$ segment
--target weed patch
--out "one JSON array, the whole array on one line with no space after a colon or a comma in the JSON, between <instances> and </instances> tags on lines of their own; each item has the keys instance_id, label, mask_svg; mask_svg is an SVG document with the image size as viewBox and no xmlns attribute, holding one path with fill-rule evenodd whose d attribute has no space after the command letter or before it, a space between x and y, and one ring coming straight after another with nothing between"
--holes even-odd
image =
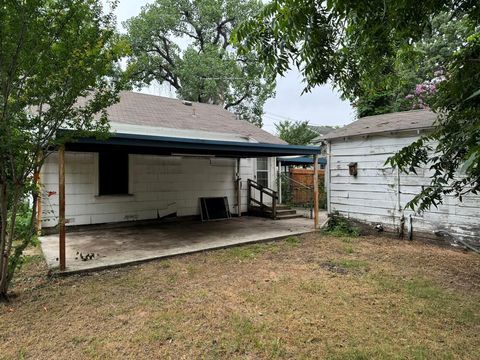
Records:
<instances>
[{"instance_id":1,"label":"weed patch","mask_svg":"<svg viewBox=\"0 0 480 360\"><path fill-rule=\"evenodd\" d=\"M360 233L359 229L351 225L349 221L343 217L337 214L333 214L329 219L328 223L326 227L323 231L324 234L326 234L337 237L359 237Z\"/></svg>"},{"instance_id":2,"label":"weed patch","mask_svg":"<svg viewBox=\"0 0 480 360\"><path fill-rule=\"evenodd\" d=\"M293 246L296 246L300 244L300 241L298 237L294 236L291 236L286 239L285 240L286 243Z\"/></svg>"},{"instance_id":3,"label":"weed patch","mask_svg":"<svg viewBox=\"0 0 480 360\"><path fill-rule=\"evenodd\" d=\"M265 253L266 252L274 250L278 246L275 244L252 244L254 245L249 245L233 247L224 250L223 257L228 260L228 259L239 260L252 260Z\"/></svg>"}]
</instances>

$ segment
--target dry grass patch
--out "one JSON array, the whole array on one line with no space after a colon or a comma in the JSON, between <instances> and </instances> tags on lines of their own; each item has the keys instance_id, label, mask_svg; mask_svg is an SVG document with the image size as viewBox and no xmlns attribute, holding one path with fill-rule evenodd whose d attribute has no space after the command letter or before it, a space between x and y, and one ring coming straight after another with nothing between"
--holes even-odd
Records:
<instances>
[{"instance_id":1,"label":"dry grass patch","mask_svg":"<svg viewBox=\"0 0 480 360\"><path fill-rule=\"evenodd\" d=\"M480 336L480 256L428 245L381 238L337 238L316 233L281 241L243 246L179 257L126 268L79 276L51 279L45 278L45 266L38 256L31 259L16 279L14 290L17 295L10 304L0 305L0 358L11 359L19 358L46 359L66 357L78 359L157 358L258 359L292 358L363 359L427 359L477 359Z\"/></svg>"}]
</instances>

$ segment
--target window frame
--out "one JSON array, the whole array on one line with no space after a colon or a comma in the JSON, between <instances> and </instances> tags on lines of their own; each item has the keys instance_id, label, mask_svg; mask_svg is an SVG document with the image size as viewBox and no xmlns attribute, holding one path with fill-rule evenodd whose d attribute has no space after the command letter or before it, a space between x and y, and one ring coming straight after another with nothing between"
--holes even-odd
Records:
<instances>
[{"instance_id":1,"label":"window frame","mask_svg":"<svg viewBox=\"0 0 480 360\"><path fill-rule=\"evenodd\" d=\"M255 173L256 182L262 186L268 188L270 183L270 178L269 173L270 175L269 166L269 158L267 157L263 157L259 158L256 158L256 162ZM266 185L262 184L260 181L259 177L259 173L267 174L266 175L266 179L262 179L262 181L264 180L266 181ZM258 165L260 159L265 159L265 169L260 169Z\"/></svg>"}]
</instances>

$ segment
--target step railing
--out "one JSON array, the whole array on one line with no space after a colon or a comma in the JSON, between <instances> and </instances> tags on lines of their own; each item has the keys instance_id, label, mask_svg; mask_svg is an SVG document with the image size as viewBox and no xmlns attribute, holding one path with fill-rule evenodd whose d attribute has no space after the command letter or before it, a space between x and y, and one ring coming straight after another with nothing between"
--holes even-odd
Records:
<instances>
[{"instance_id":1,"label":"step railing","mask_svg":"<svg viewBox=\"0 0 480 360\"><path fill-rule=\"evenodd\" d=\"M272 219L276 219L277 215L277 207L278 195L276 191L262 185L251 179L248 179L247 203L249 212L253 211L253 206L258 206L263 214L269 214ZM259 190L259 199L256 198L255 195L252 195L252 189ZM272 203L265 202L266 198L270 198Z\"/></svg>"}]
</instances>

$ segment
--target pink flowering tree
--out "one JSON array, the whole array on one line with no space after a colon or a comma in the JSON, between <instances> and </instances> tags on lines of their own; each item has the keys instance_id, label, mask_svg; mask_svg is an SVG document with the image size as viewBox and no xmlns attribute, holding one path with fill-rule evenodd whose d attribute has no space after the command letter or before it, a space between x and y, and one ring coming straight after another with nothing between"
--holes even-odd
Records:
<instances>
[{"instance_id":1,"label":"pink flowering tree","mask_svg":"<svg viewBox=\"0 0 480 360\"><path fill-rule=\"evenodd\" d=\"M410 105L411 103L411 109L430 109L429 105L432 98L436 93L438 88L438 84L445 80L445 77L442 70L437 70L434 75L434 78L430 80L427 80L415 86L415 90L411 93L404 97Z\"/></svg>"}]
</instances>

